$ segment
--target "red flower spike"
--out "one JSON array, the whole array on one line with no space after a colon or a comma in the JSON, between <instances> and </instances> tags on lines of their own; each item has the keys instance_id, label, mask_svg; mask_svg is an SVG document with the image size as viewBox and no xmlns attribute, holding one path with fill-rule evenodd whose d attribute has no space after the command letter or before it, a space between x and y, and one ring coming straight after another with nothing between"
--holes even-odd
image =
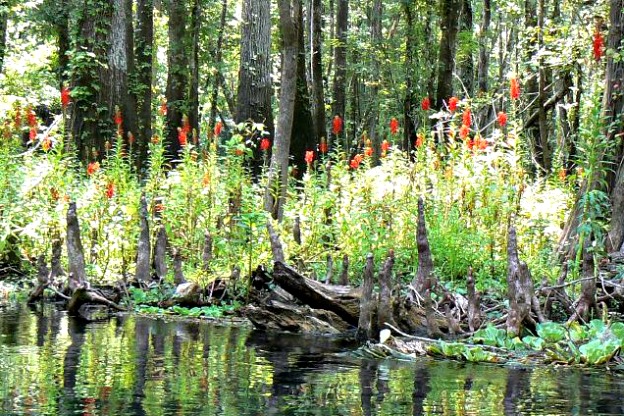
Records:
<instances>
[{"instance_id":1,"label":"red flower spike","mask_svg":"<svg viewBox=\"0 0 624 416\"><path fill-rule=\"evenodd\" d=\"M21 107L18 105L15 110L14 119L14 127L16 130L21 128L22 124L22 120Z\"/></svg>"},{"instance_id":2,"label":"red flower spike","mask_svg":"<svg viewBox=\"0 0 624 416\"><path fill-rule=\"evenodd\" d=\"M321 138L321 141L319 145L319 151L323 154L327 153L328 149L328 145L326 140L323 136L323 138Z\"/></svg>"},{"instance_id":3,"label":"red flower spike","mask_svg":"<svg viewBox=\"0 0 624 416\"><path fill-rule=\"evenodd\" d=\"M452 97L450 97L448 103L448 107L450 112L454 112L456 111L459 100L458 97L454 96Z\"/></svg>"},{"instance_id":4,"label":"red flower spike","mask_svg":"<svg viewBox=\"0 0 624 416\"><path fill-rule=\"evenodd\" d=\"M596 61L600 61L602 57L604 54L604 38L601 33L597 30L596 30L593 35L593 42L592 40L593 47L593 54Z\"/></svg>"},{"instance_id":5,"label":"red flower spike","mask_svg":"<svg viewBox=\"0 0 624 416\"><path fill-rule=\"evenodd\" d=\"M37 134L37 130L35 127L31 127L29 133L29 138L30 142L34 142L36 140Z\"/></svg>"},{"instance_id":6,"label":"red flower spike","mask_svg":"<svg viewBox=\"0 0 624 416\"><path fill-rule=\"evenodd\" d=\"M336 115L333 120L332 125L332 131L334 135L339 135L341 132L343 128L343 121L339 115Z\"/></svg>"},{"instance_id":7,"label":"red flower spike","mask_svg":"<svg viewBox=\"0 0 624 416\"><path fill-rule=\"evenodd\" d=\"M350 163L350 167L355 170L356 169L358 169L360 165L363 160L363 156L360 154L358 154L354 156Z\"/></svg>"},{"instance_id":8,"label":"red flower spike","mask_svg":"<svg viewBox=\"0 0 624 416\"><path fill-rule=\"evenodd\" d=\"M515 76L510 79L510 96L512 100L516 100L519 99L520 95L520 87L519 82Z\"/></svg>"},{"instance_id":9,"label":"red flower spike","mask_svg":"<svg viewBox=\"0 0 624 416\"><path fill-rule=\"evenodd\" d=\"M504 127L506 125L507 121L507 115L505 112L501 111L500 111L497 116L497 120L500 127Z\"/></svg>"},{"instance_id":10,"label":"red flower spike","mask_svg":"<svg viewBox=\"0 0 624 416\"><path fill-rule=\"evenodd\" d=\"M391 145L389 141L388 140L384 140L381 145L381 149L384 153L388 151L390 149Z\"/></svg>"},{"instance_id":11,"label":"red flower spike","mask_svg":"<svg viewBox=\"0 0 624 416\"><path fill-rule=\"evenodd\" d=\"M187 115L183 115L182 120L182 129L187 136L190 132L191 134L191 127L189 121L189 119Z\"/></svg>"},{"instance_id":12,"label":"red flower spike","mask_svg":"<svg viewBox=\"0 0 624 416\"><path fill-rule=\"evenodd\" d=\"M65 111L71 102L71 93L69 88L67 87L63 87L61 91L61 101L62 109Z\"/></svg>"},{"instance_id":13,"label":"red flower spike","mask_svg":"<svg viewBox=\"0 0 624 416\"><path fill-rule=\"evenodd\" d=\"M41 147L44 152L48 152L51 148L52 147L52 143L51 139L47 136L41 141Z\"/></svg>"},{"instance_id":14,"label":"red flower spike","mask_svg":"<svg viewBox=\"0 0 624 416\"><path fill-rule=\"evenodd\" d=\"M222 131L223 127L223 125L221 121L220 121L216 123L214 128L213 133L215 137L219 137Z\"/></svg>"},{"instance_id":15,"label":"red flower spike","mask_svg":"<svg viewBox=\"0 0 624 416\"><path fill-rule=\"evenodd\" d=\"M183 128L178 127L178 138L179 142L182 147L186 146L187 142L187 134Z\"/></svg>"},{"instance_id":16,"label":"red flower spike","mask_svg":"<svg viewBox=\"0 0 624 416\"><path fill-rule=\"evenodd\" d=\"M262 138L260 142L260 150L264 152L268 151L270 148L271 147L271 143L269 139L265 137L266 138Z\"/></svg>"},{"instance_id":17,"label":"red flower spike","mask_svg":"<svg viewBox=\"0 0 624 416\"><path fill-rule=\"evenodd\" d=\"M391 134L395 135L398 133L399 127L399 123L397 119L393 117L390 122L390 128Z\"/></svg>"},{"instance_id":18,"label":"red flower spike","mask_svg":"<svg viewBox=\"0 0 624 416\"><path fill-rule=\"evenodd\" d=\"M424 97L421 102L421 106L422 110L427 111L429 111L431 107L431 103L429 97Z\"/></svg>"},{"instance_id":19,"label":"red flower spike","mask_svg":"<svg viewBox=\"0 0 624 416\"><path fill-rule=\"evenodd\" d=\"M416 147L419 148L423 145L425 141L425 137L423 133L419 133L418 132L417 137L415 144Z\"/></svg>"},{"instance_id":20,"label":"red flower spike","mask_svg":"<svg viewBox=\"0 0 624 416\"><path fill-rule=\"evenodd\" d=\"M309 166L314 160L314 151L306 151L305 156L305 161Z\"/></svg>"},{"instance_id":21,"label":"red flower spike","mask_svg":"<svg viewBox=\"0 0 624 416\"><path fill-rule=\"evenodd\" d=\"M472 126L471 125L471 112L470 108L466 108L463 114L462 119L462 124L467 126L468 127Z\"/></svg>"},{"instance_id":22,"label":"red flower spike","mask_svg":"<svg viewBox=\"0 0 624 416\"><path fill-rule=\"evenodd\" d=\"M98 162L91 162L93 163L89 163L87 167L87 174L88 176L92 176L94 174L99 170L100 166Z\"/></svg>"},{"instance_id":23,"label":"red flower spike","mask_svg":"<svg viewBox=\"0 0 624 416\"><path fill-rule=\"evenodd\" d=\"M161 103L159 108L159 112L161 116L166 116L168 108L167 107L167 102L165 98L164 97L161 101Z\"/></svg>"},{"instance_id":24,"label":"red flower spike","mask_svg":"<svg viewBox=\"0 0 624 416\"><path fill-rule=\"evenodd\" d=\"M365 156L370 157L373 155L373 148L371 147L365 147L364 152Z\"/></svg>"},{"instance_id":25,"label":"red flower spike","mask_svg":"<svg viewBox=\"0 0 624 416\"><path fill-rule=\"evenodd\" d=\"M135 143L135 138L132 132L128 132L127 134L128 140L128 142L131 146L132 145Z\"/></svg>"},{"instance_id":26,"label":"red flower spike","mask_svg":"<svg viewBox=\"0 0 624 416\"><path fill-rule=\"evenodd\" d=\"M470 130L469 126L463 124L460 129L459 132L460 137L462 140L469 136Z\"/></svg>"},{"instance_id":27,"label":"red flower spike","mask_svg":"<svg viewBox=\"0 0 624 416\"><path fill-rule=\"evenodd\" d=\"M117 105L115 108L114 121L114 122L118 127L118 131L123 122L123 119L121 111Z\"/></svg>"},{"instance_id":28,"label":"red flower spike","mask_svg":"<svg viewBox=\"0 0 624 416\"><path fill-rule=\"evenodd\" d=\"M29 127L34 128L38 127L37 126L37 118L31 107L30 106L27 110L27 120Z\"/></svg>"},{"instance_id":29,"label":"red flower spike","mask_svg":"<svg viewBox=\"0 0 624 416\"><path fill-rule=\"evenodd\" d=\"M114 195L115 191L114 184L112 181L109 181L107 185L106 193L106 197L109 199L111 199Z\"/></svg>"}]
</instances>

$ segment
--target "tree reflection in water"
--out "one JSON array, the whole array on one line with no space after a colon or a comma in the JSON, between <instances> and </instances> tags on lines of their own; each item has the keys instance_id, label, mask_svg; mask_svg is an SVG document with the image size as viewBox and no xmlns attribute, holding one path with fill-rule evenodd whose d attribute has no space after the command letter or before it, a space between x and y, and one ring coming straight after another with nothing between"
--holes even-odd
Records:
<instances>
[{"instance_id":1,"label":"tree reflection in water","mask_svg":"<svg viewBox=\"0 0 624 416\"><path fill-rule=\"evenodd\" d=\"M430 360L411 362L363 360L350 354L354 347L348 340L323 337L262 333L243 328L217 326L196 322L176 322L123 315L104 322L88 323L68 318L63 312L37 306L31 309L16 307L3 309L0 315L0 413L6 414L163 415L174 414L197 415L285 415L304 414L327 415L424 415L447 414L528 415L555 414L624 414L621 398L624 393L624 380L620 373L602 370L556 369L547 366L528 369Z\"/></svg>"}]
</instances>

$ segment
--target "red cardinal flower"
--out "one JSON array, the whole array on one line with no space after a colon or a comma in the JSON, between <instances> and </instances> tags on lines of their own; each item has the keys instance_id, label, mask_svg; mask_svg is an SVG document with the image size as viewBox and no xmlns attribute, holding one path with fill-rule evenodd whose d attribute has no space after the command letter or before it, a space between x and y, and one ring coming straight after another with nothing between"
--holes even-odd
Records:
<instances>
[{"instance_id":1,"label":"red cardinal flower","mask_svg":"<svg viewBox=\"0 0 624 416\"><path fill-rule=\"evenodd\" d=\"M31 127L29 133L29 138L30 142L34 142L37 136L37 128L35 127Z\"/></svg>"},{"instance_id":2,"label":"red cardinal flower","mask_svg":"<svg viewBox=\"0 0 624 416\"><path fill-rule=\"evenodd\" d=\"M416 147L419 148L424 144L425 138L425 137L423 133L419 133L418 132L417 137L415 144Z\"/></svg>"},{"instance_id":3,"label":"red cardinal flower","mask_svg":"<svg viewBox=\"0 0 624 416\"><path fill-rule=\"evenodd\" d=\"M426 111L430 110L431 106L431 103L429 97L424 97L421 102L421 106L422 110Z\"/></svg>"},{"instance_id":4,"label":"red cardinal flower","mask_svg":"<svg viewBox=\"0 0 624 416\"><path fill-rule=\"evenodd\" d=\"M115 108L114 118L114 122L118 127L119 128L123 122L123 119L121 111L117 105Z\"/></svg>"},{"instance_id":5,"label":"red cardinal flower","mask_svg":"<svg viewBox=\"0 0 624 416\"><path fill-rule=\"evenodd\" d=\"M260 150L263 151L268 151L271 145L271 143L269 139L265 137L266 138L262 138L260 144Z\"/></svg>"},{"instance_id":6,"label":"red cardinal flower","mask_svg":"<svg viewBox=\"0 0 624 416\"><path fill-rule=\"evenodd\" d=\"M135 143L135 137L132 132L128 132L127 134L128 140L128 142L131 146L132 145Z\"/></svg>"},{"instance_id":7,"label":"red cardinal flower","mask_svg":"<svg viewBox=\"0 0 624 416\"><path fill-rule=\"evenodd\" d=\"M516 100L519 99L520 95L520 86L518 81L516 77L515 76L510 79L510 96L512 100Z\"/></svg>"},{"instance_id":8,"label":"red cardinal flower","mask_svg":"<svg viewBox=\"0 0 624 416\"><path fill-rule=\"evenodd\" d=\"M363 159L363 156L360 154L358 154L354 156L350 163L350 167L355 170L356 169L358 169Z\"/></svg>"},{"instance_id":9,"label":"red cardinal flower","mask_svg":"<svg viewBox=\"0 0 624 416\"><path fill-rule=\"evenodd\" d=\"M399 123L397 119L393 117L390 122L390 130L393 135L397 134L399 129Z\"/></svg>"},{"instance_id":10,"label":"red cardinal flower","mask_svg":"<svg viewBox=\"0 0 624 416\"><path fill-rule=\"evenodd\" d=\"M185 113L182 118L182 130L188 135L190 132L191 134L191 127L190 125L188 116Z\"/></svg>"},{"instance_id":11,"label":"red cardinal flower","mask_svg":"<svg viewBox=\"0 0 624 416\"><path fill-rule=\"evenodd\" d=\"M328 149L328 145L326 139L323 137L320 142L319 147L319 151L323 154L327 153Z\"/></svg>"},{"instance_id":12,"label":"red cardinal flower","mask_svg":"<svg viewBox=\"0 0 624 416\"><path fill-rule=\"evenodd\" d=\"M479 149L480 150L484 150L487 148L488 144L488 142L483 138L479 135L475 138L473 143L475 148Z\"/></svg>"},{"instance_id":13,"label":"red cardinal flower","mask_svg":"<svg viewBox=\"0 0 624 416\"><path fill-rule=\"evenodd\" d=\"M460 129L459 132L460 137L462 140L469 136L470 130L469 126L463 124Z\"/></svg>"},{"instance_id":14,"label":"red cardinal flower","mask_svg":"<svg viewBox=\"0 0 624 416\"><path fill-rule=\"evenodd\" d=\"M178 139L181 147L186 146L187 142L187 135L186 131L182 128L178 127Z\"/></svg>"},{"instance_id":15,"label":"red cardinal flower","mask_svg":"<svg viewBox=\"0 0 624 416\"><path fill-rule=\"evenodd\" d=\"M604 38L600 32L600 31L596 30L593 35L593 54L596 61L600 61L604 53Z\"/></svg>"},{"instance_id":16,"label":"red cardinal flower","mask_svg":"<svg viewBox=\"0 0 624 416\"><path fill-rule=\"evenodd\" d=\"M94 174L99 170L100 166L98 162L91 162L93 163L89 163L87 167L87 175L90 176Z\"/></svg>"},{"instance_id":17,"label":"red cardinal flower","mask_svg":"<svg viewBox=\"0 0 624 416\"><path fill-rule=\"evenodd\" d=\"M16 130L21 128L22 124L22 119L21 108L18 103L15 109L14 120L14 127Z\"/></svg>"},{"instance_id":18,"label":"red cardinal flower","mask_svg":"<svg viewBox=\"0 0 624 416\"><path fill-rule=\"evenodd\" d=\"M71 93L69 88L67 87L63 87L61 91L61 101L62 109L65 111L71 102Z\"/></svg>"},{"instance_id":19,"label":"red cardinal flower","mask_svg":"<svg viewBox=\"0 0 624 416\"><path fill-rule=\"evenodd\" d=\"M215 137L221 136L219 135L221 134L223 127L223 125L221 121L220 121L215 124L214 130L213 132Z\"/></svg>"},{"instance_id":20,"label":"red cardinal flower","mask_svg":"<svg viewBox=\"0 0 624 416\"><path fill-rule=\"evenodd\" d=\"M27 120L29 127L34 128L38 127L37 126L37 118L31 107L30 106L27 110Z\"/></svg>"},{"instance_id":21,"label":"red cardinal flower","mask_svg":"<svg viewBox=\"0 0 624 416\"><path fill-rule=\"evenodd\" d=\"M450 97L448 103L449 110L450 112L454 112L456 111L459 100L458 97L454 96L452 97Z\"/></svg>"},{"instance_id":22,"label":"red cardinal flower","mask_svg":"<svg viewBox=\"0 0 624 416\"><path fill-rule=\"evenodd\" d=\"M41 147L44 152L48 152L51 148L52 147L52 143L51 139L47 136L42 140L41 145Z\"/></svg>"},{"instance_id":23,"label":"red cardinal flower","mask_svg":"<svg viewBox=\"0 0 624 416\"><path fill-rule=\"evenodd\" d=\"M314 156L315 158L314 151L306 151L305 156L305 161L309 166L314 160Z\"/></svg>"},{"instance_id":24,"label":"red cardinal flower","mask_svg":"<svg viewBox=\"0 0 624 416\"><path fill-rule=\"evenodd\" d=\"M115 191L114 184L111 180L107 184L106 192L106 196L109 200L110 199L114 196Z\"/></svg>"},{"instance_id":25,"label":"red cardinal flower","mask_svg":"<svg viewBox=\"0 0 624 416\"><path fill-rule=\"evenodd\" d=\"M505 112L501 111L500 111L497 116L497 120L500 127L504 127L506 125L507 121L507 115Z\"/></svg>"},{"instance_id":26,"label":"red cardinal flower","mask_svg":"<svg viewBox=\"0 0 624 416\"><path fill-rule=\"evenodd\" d=\"M373 155L373 148L369 146L367 146L366 148L365 146L364 152L365 156L369 157Z\"/></svg>"},{"instance_id":27,"label":"red cardinal flower","mask_svg":"<svg viewBox=\"0 0 624 416\"><path fill-rule=\"evenodd\" d=\"M388 140L384 140L381 145L381 149L384 153L388 151L390 149L391 145L389 141Z\"/></svg>"},{"instance_id":28,"label":"red cardinal flower","mask_svg":"<svg viewBox=\"0 0 624 416\"><path fill-rule=\"evenodd\" d=\"M464 112L462 118L462 124L467 126L468 127L472 126L471 125L471 112L470 108L467 108Z\"/></svg>"},{"instance_id":29,"label":"red cardinal flower","mask_svg":"<svg viewBox=\"0 0 624 416\"><path fill-rule=\"evenodd\" d=\"M336 115L333 120L332 125L332 131L334 135L339 135L341 132L343 128L343 121L339 115Z\"/></svg>"},{"instance_id":30,"label":"red cardinal flower","mask_svg":"<svg viewBox=\"0 0 624 416\"><path fill-rule=\"evenodd\" d=\"M161 116L166 116L167 114L167 102L165 98L164 97L161 101L159 109L159 112Z\"/></svg>"}]
</instances>

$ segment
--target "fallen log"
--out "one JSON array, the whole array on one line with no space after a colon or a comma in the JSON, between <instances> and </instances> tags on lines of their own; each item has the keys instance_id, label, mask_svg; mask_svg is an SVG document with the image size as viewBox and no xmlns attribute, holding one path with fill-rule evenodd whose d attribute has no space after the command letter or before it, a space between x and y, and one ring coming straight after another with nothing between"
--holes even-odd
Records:
<instances>
[{"instance_id":1,"label":"fallen log","mask_svg":"<svg viewBox=\"0 0 624 416\"><path fill-rule=\"evenodd\" d=\"M277 260L274 264L273 278L275 282L296 298L313 308L326 310L334 313L350 325L357 328L359 317L359 300L356 298L349 299L348 297L340 299L337 298L340 294L336 293L336 298L331 296L331 289L323 284L307 279L292 268Z\"/></svg>"}]
</instances>

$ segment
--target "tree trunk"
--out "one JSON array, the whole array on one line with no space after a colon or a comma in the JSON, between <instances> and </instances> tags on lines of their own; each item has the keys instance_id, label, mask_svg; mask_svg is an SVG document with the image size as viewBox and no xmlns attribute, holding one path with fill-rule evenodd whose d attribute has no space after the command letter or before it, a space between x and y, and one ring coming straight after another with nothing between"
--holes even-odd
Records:
<instances>
[{"instance_id":1,"label":"tree trunk","mask_svg":"<svg viewBox=\"0 0 624 416\"><path fill-rule=\"evenodd\" d=\"M8 6L4 4L6 1L0 3L0 74L2 73L5 54L6 52L6 38L8 22Z\"/></svg>"},{"instance_id":2,"label":"tree trunk","mask_svg":"<svg viewBox=\"0 0 624 416\"><path fill-rule=\"evenodd\" d=\"M459 65L458 75L462 82L463 86L469 97L473 97L474 87L474 64L472 48L473 36L473 19L472 0L462 0L462 5L460 23L460 31L465 35L460 38L464 41L468 43L468 45L463 45L464 56L462 56Z\"/></svg>"},{"instance_id":3,"label":"tree trunk","mask_svg":"<svg viewBox=\"0 0 624 416\"><path fill-rule=\"evenodd\" d=\"M148 145L152 136L152 79L154 32L153 9L154 11L154 0L138 0L137 5L137 21L135 49L137 84L136 82L137 120L137 165L140 171L147 161L148 155Z\"/></svg>"},{"instance_id":4,"label":"tree trunk","mask_svg":"<svg viewBox=\"0 0 624 416\"><path fill-rule=\"evenodd\" d=\"M312 28L311 69L312 89L312 109L314 124L314 130L316 134L316 142L320 143L322 139L327 137L324 90L323 79L322 54L322 0L311 0L312 16L311 26Z\"/></svg>"},{"instance_id":5,"label":"tree trunk","mask_svg":"<svg viewBox=\"0 0 624 416\"><path fill-rule=\"evenodd\" d=\"M458 23L461 6L460 0L442 0L442 14L440 24L442 35L440 42L438 66L438 74L436 104L436 108L443 108L443 102L453 95L453 77L455 65L455 57L456 41L458 30Z\"/></svg>"},{"instance_id":6,"label":"tree trunk","mask_svg":"<svg viewBox=\"0 0 624 416\"><path fill-rule=\"evenodd\" d=\"M202 19L202 9L200 0L193 0L191 14L189 31L191 38L189 65L189 69L190 81L188 87L189 106L188 117L194 144L200 134L199 105L199 65L200 35Z\"/></svg>"},{"instance_id":7,"label":"tree trunk","mask_svg":"<svg viewBox=\"0 0 624 416\"><path fill-rule=\"evenodd\" d=\"M273 117L271 103L272 93L271 68L271 22L270 3L263 0L245 0L243 7L243 21L241 37L241 43L239 79L235 120L238 123L250 120L263 124L272 137L276 134L273 122Z\"/></svg>"},{"instance_id":8,"label":"tree trunk","mask_svg":"<svg viewBox=\"0 0 624 416\"><path fill-rule=\"evenodd\" d=\"M168 72L166 92L167 106L166 140L167 158L171 160L176 160L182 147L178 137L178 129L182 127L184 114L188 111L188 101L187 90L189 66L189 60L186 38L186 21L188 12L185 0L169 0L168 8L169 14L168 32L169 36L168 61Z\"/></svg>"},{"instance_id":9,"label":"tree trunk","mask_svg":"<svg viewBox=\"0 0 624 416\"><path fill-rule=\"evenodd\" d=\"M612 54L607 54L606 85L604 99L605 118L607 127L607 141L617 143L616 157L617 171L611 190L612 216L608 238L607 247L608 251L617 251L624 252L624 153L623 149L624 141L624 116L624 95L621 88L624 84L624 63L621 59L615 60ZM610 30L607 44L608 48L616 51L621 50L624 43L624 0L611 0L610 23Z\"/></svg>"},{"instance_id":10,"label":"tree trunk","mask_svg":"<svg viewBox=\"0 0 624 416\"><path fill-rule=\"evenodd\" d=\"M102 87L102 93L111 95L107 99L109 114L114 114L117 106L123 115L123 124L124 142L128 141L129 148L134 146L128 135L137 135L136 110L136 102L133 94L130 94L130 77L134 71L134 49L132 15L132 0L113 0L113 11L111 27L108 41L110 45L108 53L108 61L109 75L107 81Z\"/></svg>"},{"instance_id":11,"label":"tree trunk","mask_svg":"<svg viewBox=\"0 0 624 416\"><path fill-rule=\"evenodd\" d=\"M374 0L371 15L371 41L373 46L372 67L372 75L369 102L368 131L373 149L373 164L375 165L379 163L381 152L381 138L377 131L379 119L379 102L378 98L380 81L381 76L379 54L382 42L382 14L383 12L381 0Z\"/></svg>"},{"instance_id":12,"label":"tree trunk","mask_svg":"<svg viewBox=\"0 0 624 416\"><path fill-rule=\"evenodd\" d=\"M356 339L358 343L362 344L369 340L373 339L372 320L374 313L373 291L374 285L374 258L371 252L367 256L364 274L364 280L362 288L362 296L360 302L360 311L358 324L358 328L356 334Z\"/></svg>"},{"instance_id":13,"label":"tree trunk","mask_svg":"<svg viewBox=\"0 0 624 416\"><path fill-rule=\"evenodd\" d=\"M210 113L208 123L209 126L213 126L216 122L218 109L218 95L221 84L222 78L220 70L223 61L222 57L223 53L222 53L224 33L226 22L228 4L226 0L222 0L222 5L220 19L219 30L217 38L217 42L214 53L214 64L217 68L218 72L214 74L210 103Z\"/></svg>"},{"instance_id":14,"label":"tree trunk","mask_svg":"<svg viewBox=\"0 0 624 416\"><path fill-rule=\"evenodd\" d=\"M346 46L349 15L349 0L338 0L338 7L336 19L336 45L334 49L334 62L335 68L333 84L333 103L332 108L333 116L339 115L344 121L346 112L346 87L347 65L347 50ZM343 143L343 150L347 152L348 148L345 131L341 133L345 139ZM332 134L332 146L336 143L338 138L336 135Z\"/></svg>"},{"instance_id":15,"label":"tree trunk","mask_svg":"<svg viewBox=\"0 0 624 416\"><path fill-rule=\"evenodd\" d=\"M67 77L69 69L69 58L67 54L71 47L69 29L69 20L68 22L69 7L67 4L67 0L61 0L58 9L58 14L54 23L57 38L58 54L58 72L59 90L65 87L68 81ZM0 27L0 41L2 36L1 32L2 28ZM0 25L1 27L1 18L0 20Z\"/></svg>"},{"instance_id":16,"label":"tree trunk","mask_svg":"<svg viewBox=\"0 0 624 416\"><path fill-rule=\"evenodd\" d=\"M314 123L310 109L311 103L306 74L306 55L304 42L303 23L303 19L301 7L299 7L298 15L294 16L298 29L297 37L298 41L297 72L296 98L295 100L294 115L291 138L290 153L293 163L297 167L294 173L296 178L301 178L306 167L305 156L306 151L314 151L316 147L316 139L314 130L312 127Z\"/></svg>"},{"instance_id":17,"label":"tree trunk","mask_svg":"<svg viewBox=\"0 0 624 416\"><path fill-rule=\"evenodd\" d=\"M485 94L488 90L489 68L489 41L490 43L489 35L491 19L491 0L483 0L483 16L479 39L479 50L478 73L478 91Z\"/></svg>"},{"instance_id":18,"label":"tree trunk","mask_svg":"<svg viewBox=\"0 0 624 416\"><path fill-rule=\"evenodd\" d=\"M409 2L404 2L403 6L406 22L406 50L405 57L406 91L404 101L403 113L404 121L402 148L405 151L411 151L415 146L417 124L416 123L416 116L418 108L418 99L416 91L417 82L416 73L416 57L417 39L414 24L414 6Z\"/></svg>"},{"instance_id":19,"label":"tree trunk","mask_svg":"<svg viewBox=\"0 0 624 416\"><path fill-rule=\"evenodd\" d=\"M76 5L73 11L77 17L77 36L74 41L73 48L73 61L71 78L72 90L79 90L82 94L73 97L74 104L69 125L69 129L80 160L85 162L102 158L105 153L107 140L113 137L112 114L108 101L110 95L108 89L109 71L107 58L110 44L109 29L113 12L113 6L109 1L98 0L94 2L84 2Z\"/></svg>"},{"instance_id":20,"label":"tree trunk","mask_svg":"<svg viewBox=\"0 0 624 416\"><path fill-rule=\"evenodd\" d=\"M298 41L298 22L296 18L300 12L301 5L299 0L278 0L280 20L280 28L283 44L280 99L278 120L275 137L274 146L269 169L267 186L264 201L265 210L271 213L274 219L281 221L283 217L283 208L286 196L288 177L288 165L291 137L294 115L297 85Z\"/></svg>"}]
</instances>

